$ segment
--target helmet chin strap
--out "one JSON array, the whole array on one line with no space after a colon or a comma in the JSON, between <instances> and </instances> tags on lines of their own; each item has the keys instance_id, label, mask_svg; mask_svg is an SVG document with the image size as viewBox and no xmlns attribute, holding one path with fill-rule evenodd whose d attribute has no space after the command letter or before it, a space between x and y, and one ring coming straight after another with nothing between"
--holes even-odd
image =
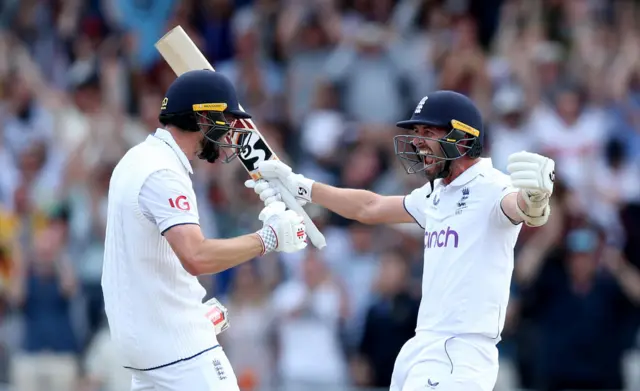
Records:
<instances>
[{"instance_id":1,"label":"helmet chin strap","mask_svg":"<svg viewBox=\"0 0 640 391\"><path fill-rule=\"evenodd\" d=\"M441 171L436 175L436 178L442 178L442 179L446 178L450 175L451 171L451 166L452 160L446 160Z\"/></svg>"}]
</instances>

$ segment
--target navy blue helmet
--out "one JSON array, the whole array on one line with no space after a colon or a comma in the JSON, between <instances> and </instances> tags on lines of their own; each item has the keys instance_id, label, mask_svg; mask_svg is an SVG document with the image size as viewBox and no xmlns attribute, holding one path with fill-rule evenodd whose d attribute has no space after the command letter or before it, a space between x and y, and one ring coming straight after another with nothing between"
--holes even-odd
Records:
<instances>
[{"instance_id":1,"label":"navy blue helmet","mask_svg":"<svg viewBox=\"0 0 640 391\"><path fill-rule=\"evenodd\" d=\"M449 175L451 162L464 156L476 158L482 154L484 132L481 113L472 101L464 95L453 91L441 90L424 97L417 105L410 120L399 121L396 125L400 128L414 130L415 125L423 125L446 130L445 136L438 139L411 134L394 136L395 152L408 173L415 173L422 172L435 165L441 165L442 169L431 179L444 178ZM421 139L437 141L441 149L440 153L429 154L419 150L415 143ZM435 162L431 164L425 164L426 157Z\"/></svg>"},{"instance_id":2,"label":"navy blue helmet","mask_svg":"<svg viewBox=\"0 0 640 391\"><path fill-rule=\"evenodd\" d=\"M219 156L221 147L230 149L231 153L226 152L225 163L233 160L246 146L249 139L250 130L235 127L236 119L251 118L249 114L240 109L235 88L229 79L222 74L209 70L193 70L185 73L178 77L170 86L162 102L159 120L163 125L173 125L185 131L202 132L204 137L198 157L213 163Z\"/></svg>"}]
</instances>

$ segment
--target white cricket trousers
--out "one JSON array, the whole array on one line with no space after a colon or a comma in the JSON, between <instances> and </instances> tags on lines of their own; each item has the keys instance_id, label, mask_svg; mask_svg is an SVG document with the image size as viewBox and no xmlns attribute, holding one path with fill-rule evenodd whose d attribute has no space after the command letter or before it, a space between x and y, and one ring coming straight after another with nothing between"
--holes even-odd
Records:
<instances>
[{"instance_id":1,"label":"white cricket trousers","mask_svg":"<svg viewBox=\"0 0 640 391\"><path fill-rule=\"evenodd\" d=\"M489 338L475 335L449 336L420 332L403 346L396 360L391 382L390 391L424 391L428 390L447 391L492 391L496 382L498 373L498 352L494 341Z\"/></svg>"},{"instance_id":2,"label":"white cricket trousers","mask_svg":"<svg viewBox=\"0 0 640 391\"><path fill-rule=\"evenodd\" d=\"M217 347L190 360L183 361L161 368L145 371L132 370L132 380L131 391L239 391L237 380L229 361L221 347Z\"/></svg>"}]
</instances>

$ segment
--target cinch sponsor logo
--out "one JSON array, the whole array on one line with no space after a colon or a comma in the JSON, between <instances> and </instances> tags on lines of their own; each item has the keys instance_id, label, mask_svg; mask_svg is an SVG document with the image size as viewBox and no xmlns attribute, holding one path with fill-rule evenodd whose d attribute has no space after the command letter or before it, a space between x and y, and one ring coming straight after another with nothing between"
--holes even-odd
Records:
<instances>
[{"instance_id":1,"label":"cinch sponsor logo","mask_svg":"<svg viewBox=\"0 0 640 391\"><path fill-rule=\"evenodd\" d=\"M439 231L430 231L425 232L425 248L436 248L447 247L451 244L454 248L458 248L458 244L459 240L458 233L449 227L445 230L443 229Z\"/></svg>"}]
</instances>

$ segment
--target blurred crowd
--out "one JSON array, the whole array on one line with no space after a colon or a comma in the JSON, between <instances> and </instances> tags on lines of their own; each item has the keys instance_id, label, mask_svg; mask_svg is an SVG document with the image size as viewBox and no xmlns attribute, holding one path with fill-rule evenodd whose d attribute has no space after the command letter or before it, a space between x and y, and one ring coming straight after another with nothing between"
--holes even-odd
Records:
<instances>
[{"instance_id":1,"label":"blurred crowd","mask_svg":"<svg viewBox=\"0 0 640 391\"><path fill-rule=\"evenodd\" d=\"M485 156L503 171L509 154L523 149L555 158L557 179L550 222L540 230L524 227L517 247L511 300L500 350L501 369L496 391L524 389L640 390L640 3L632 0L3 0L0 5L0 382L20 391L128 391L129 378L111 349L100 287L108 183L112 169L123 153L156 129L162 95L175 76L152 45L173 26L182 25L216 69L233 79L243 105L282 160L309 177L339 186L370 189L383 194L407 194L425 179L405 174L393 153L394 122L407 118L421 97L437 89L453 89L474 98L486 118ZM423 233L417 225L366 227L312 206L307 209L328 239L325 250L291 254L271 254L221 274L200 278L205 288L229 307L231 328L219 337L244 390L338 390L350 387L388 388L395 355L414 331L420 296ZM210 165L199 160L194 176L202 227L208 237L230 237L258 230L259 199L242 185L247 175L239 163Z\"/></svg>"}]
</instances>

